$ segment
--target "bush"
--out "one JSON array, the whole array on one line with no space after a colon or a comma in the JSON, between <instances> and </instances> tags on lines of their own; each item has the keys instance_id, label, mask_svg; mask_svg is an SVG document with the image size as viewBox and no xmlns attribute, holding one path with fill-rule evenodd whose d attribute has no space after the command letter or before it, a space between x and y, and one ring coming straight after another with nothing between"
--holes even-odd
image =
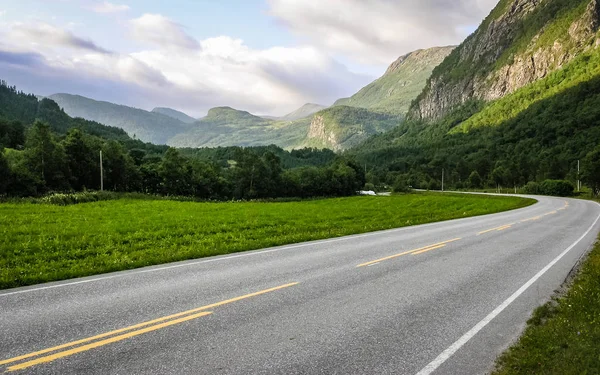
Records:
<instances>
[{"instance_id":1,"label":"bush","mask_svg":"<svg viewBox=\"0 0 600 375\"><path fill-rule=\"evenodd\" d=\"M540 190L540 186L538 183L534 182L529 182L524 188L524 192L527 194L539 195L541 194Z\"/></svg>"},{"instance_id":2,"label":"bush","mask_svg":"<svg viewBox=\"0 0 600 375\"><path fill-rule=\"evenodd\" d=\"M525 186L524 190L526 194L544 195L565 197L572 196L574 192L574 187L569 181L561 180L546 180L541 183L530 182Z\"/></svg>"},{"instance_id":3,"label":"bush","mask_svg":"<svg viewBox=\"0 0 600 375\"><path fill-rule=\"evenodd\" d=\"M572 196L574 192L574 187L569 181L561 180L546 180L541 183L540 188L542 194L545 195L559 196L563 197Z\"/></svg>"},{"instance_id":4,"label":"bush","mask_svg":"<svg viewBox=\"0 0 600 375\"><path fill-rule=\"evenodd\" d=\"M392 191L396 193L406 193L411 191L411 190L407 185L403 177L398 177L395 181L392 188Z\"/></svg>"}]
</instances>

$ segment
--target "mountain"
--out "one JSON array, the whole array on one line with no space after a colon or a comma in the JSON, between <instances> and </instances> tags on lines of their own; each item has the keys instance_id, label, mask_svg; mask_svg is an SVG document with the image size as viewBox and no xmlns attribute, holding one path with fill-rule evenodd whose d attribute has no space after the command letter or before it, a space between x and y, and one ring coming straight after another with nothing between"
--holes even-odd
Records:
<instances>
[{"instance_id":1,"label":"mountain","mask_svg":"<svg viewBox=\"0 0 600 375\"><path fill-rule=\"evenodd\" d=\"M307 103L298 109L280 118L282 120L289 121L293 121L307 117L328 107L322 105L311 103Z\"/></svg>"},{"instance_id":2,"label":"mountain","mask_svg":"<svg viewBox=\"0 0 600 375\"><path fill-rule=\"evenodd\" d=\"M437 66L451 53L455 46L439 47L415 51L400 57L390 65L384 75L362 89L351 97L341 99L335 102L333 106L342 105L371 109L377 111L398 114L406 113L411 103L422 91L433 70Z\"/></svg>"},{"instance_id":3,"label":"mountain","mask_svg":"<svg viewBox=\"0 0 600 375\"><path fill-rule=\"evenodd\" d=\"M433 72L426 87L410 110L409 117L430 120L440 119L458 106L472 100L479 100L487 102L499 99L523 87L547 76L552 72L563 67L581 53L598 45L597 33L600 11L600 7L597 0L502 0L476 31L457 48Z\"/></svg>"},{"instance_id":4,"label":"mountain","mask_svg":"<svg viewBox=\"0 0 600 375\"><path fill-rule=\"evenodd\" d=\"M392 183L399 177L414 187L439 188L441 174L445 172L445 182L449 187L518 186L550 179L577 180L577 165L580 160L582 170L586 170L586 155L595 150L599 151L600 123L600 0L502 0L475 32L450 54L434 71L426 86L409 110L407 120L389 132L372 137L351 151L361 162L377 166L374 172L378 180Z\"/></svg>"},{"instance_id":5,"label":"mountain","mask_svg":"<svg viewBox=\"0 0 600 375\"><path fill-rule=\"evenodd\" d=\"M106 102L93 100L82 96L66 94L55 94L48 97L54 101L68 114L73 117L79 117L111 126L120 128L124 130L131 136L147 142L151 142L157 144L164 144L172 137L187 130L189 125L171 117L159 113L149 112L144 110Z\"/></svg>"},{"instance_id":6,"label":"mountain","mask_svg":"<svg viewBox=\"0 0 600 375\"><path fill-rule=\"evenodd\" d=\"M346 106L335 106L316 113L311 121L306 141L304 145L306 146L322 148L323 147L335 150L343 150L359 144L372 135L382 133L391 129L398 125L401 120L401 117L383 113L373 112L363 108L358 108Z\"/></svg>"},{"instance_id":7,"label":"mountain","mask_svg":"<svg viewBox=\"0 0 600 375\"><path fill-rule=\"evenodd\" d=\"M167 144L178 147L208 147L231 146L254 146L275 144L285 148L293 148L304 142L311 119L302 119L294 122L268 119L228 107L217 107L209 110L207 116L191 124L188 130L171 138Z\"/></svg>"},{"instance_id":8,"label":"mountain","mask_svg":"<svg viewBox=\"0 0 600 375\"><path fill-rule=\"evenodd\" d=\"M90 134L113 140L127 141L131 140L121 128L106 126L102 124L80 118L72 118L59 107L56 102L47 98L37 97L32 94L26 94L7 84L8 83L0 79L0 119L11 122L16 121L27 127L31 125L37 119L48 123L53 131L59 134L66 134L68 130L74 127L80 128ZM1 135L0 137L0 145L2 144Z\"/></svg>"},{"instance_id":9,"label":"mountain","mask_svg":"<svg viewBox=\"0 0 600 375\"><path fill-rule=\"evenodd\" d=\"M161 114L178 120L184 123L190 124L196 121L196 119L182 112L170 108L166 108L158 107L153 109L151 112Z\"/></svg>"}]
</instances>

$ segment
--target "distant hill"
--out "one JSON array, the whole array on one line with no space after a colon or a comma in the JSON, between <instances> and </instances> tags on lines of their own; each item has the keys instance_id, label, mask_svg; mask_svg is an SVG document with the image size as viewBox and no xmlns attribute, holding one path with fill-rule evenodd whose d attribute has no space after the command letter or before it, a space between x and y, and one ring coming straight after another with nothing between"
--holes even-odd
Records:
<instances>
[{"instance_id":1,"label":"distant hill","mask_svg":"<svg viewBox=\"0 0 600 375\"><path fill-rule=\"evenodd\" d=\"M196 119L182 112L170 108L166 108L158 107L153 109L151 112L161 114L178 120L184 123L192 123L196 121Z\"/></svg>"},{"instance_id":2,"label":"distant hill","mask_svg":"<svg viewBox=\"0 0 600 375\"><path fill-rule=\"evenodd\" d=\"M306 136L311 119L298 120L294 122L275 120L256 116L245 111L238 110L228 107L218 107L209 110L207 116L191 124L189 130L170 139L168 143L173 146L182 147L207 147L230 146L254 146L274 144L286 148L293 148L302 143Z\"/></svg>"},{"instance_id":3,"label":"distant hill","mask_svg":"<svg viewBox=\"0 0 600 375\"><path fill-rule=\"evenodd\" d=\"M48 97L57 103L68 114L73 117L78 117L123 129L131 136L147 142L151 142L157 144L165 144L170 138L187 130L189 125L183 122L160 113L150 112L144 110L106 102L93 100L79 95L61 94L55 94Z\"/></svg>"},{"instance_id":4,"label":"distant hill","mask_svg":"<svg viewBox=\"0 0 600 375\"><path fill-rule=\"evenodd\" d=\"M298 109L280 118L282 120L288 121L292 121L307 117L328 107L327 106L311 103L307 103Z\"/></svg>"},{"instance_id":5,"label":"distant hill","mask_svg":"<svg viewBox=\"0 0 600 375\"><path fill-rule=\"evenodd\" d=\"M379 112L385 112L395 114L402 114L406 113L411 103L422 91L434 68L440 64L451 52L456 47L451 46L447 47L439 47L415 51L400 57L390 65L384 75L362 89L350 98L344 98L335 102L334 106L342 105L369 109Z\"/></svg>"}]
</instances>

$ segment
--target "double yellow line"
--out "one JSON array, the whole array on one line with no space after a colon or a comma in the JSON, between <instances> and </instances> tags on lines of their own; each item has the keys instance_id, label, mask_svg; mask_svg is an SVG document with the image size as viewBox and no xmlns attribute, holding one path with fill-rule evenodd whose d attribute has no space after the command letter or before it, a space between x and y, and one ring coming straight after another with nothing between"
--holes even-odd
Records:
<instances>
[{"instance_id":1,"label":"double yellow line","mask_svg":"<svg viewBox=\"0 0 600 375\"><path fill-rule=\"evenodd\" d=\"M449 243L457 241L462 238L453 239L434 244L419 248L400 253L375 260L357 265L356 267L363 267L371 265L406 255L410 254L415 255L421 254L425 252L437 249L444 247Z\"/></svg>"},{"instance_id":2,"label":"double yellow line","mask_svg":"<svg viewBox=\"0 0 600 375\"><path fill-rule=\"evenodd\" d=\"M498 227L486 230L479 232L478 235L479 235L494 231L501 231L512 227L513 224L507 224Z\"/></svg>"},{"instance_id":3,"label":"double yellow line","mask_svg":"<svg viewBox=\"0 0 600 375\"><path fill-rule=\"evenodd\" d=\"M21 370L36 365L53 361L57 359L65 357L143 334L212 314L212 311L204 311L235 302L269 293L293 286L299 283L294 282L237 297L211 304L174 314L104 333L94 336L74 341L49 348L0 361L0 365L10 364L34 357L38 358L24 362L8 367L7 371L12 371ZM51 352L58 352L47 356L38 357L40 356ZM68 349L63 351L60 349Z\"/></svg>"}]
</instances>

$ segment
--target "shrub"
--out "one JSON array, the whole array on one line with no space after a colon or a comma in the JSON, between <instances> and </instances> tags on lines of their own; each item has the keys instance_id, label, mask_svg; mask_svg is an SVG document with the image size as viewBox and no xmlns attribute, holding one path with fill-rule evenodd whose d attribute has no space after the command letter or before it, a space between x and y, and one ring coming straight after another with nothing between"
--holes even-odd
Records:
<instances>
[{"instance_id":1,"label":"shrub","mask_svg":"<svg viewBox=\"0 0 600 375\"><path fill-rule=\"evenodd\" d=\"M392 188L393 192L398 193L406 193L411 191L411 190L407 185L405 179L402 177L398 177L395 181Z\"/></svg>"},{"instance_id":2,"label":"shrub","mask_svg":"<svg viewBox=\"0 0 600 375\"><path fill-rule=\"evenodd\" d=\"M572 196L574 192L574 187L569 181L561 180L546 180L541 183L530 182L525 186L524 190L526 194L544 195L555 196L559 196L563 197Z\"/></svg>"}]
</instances>

